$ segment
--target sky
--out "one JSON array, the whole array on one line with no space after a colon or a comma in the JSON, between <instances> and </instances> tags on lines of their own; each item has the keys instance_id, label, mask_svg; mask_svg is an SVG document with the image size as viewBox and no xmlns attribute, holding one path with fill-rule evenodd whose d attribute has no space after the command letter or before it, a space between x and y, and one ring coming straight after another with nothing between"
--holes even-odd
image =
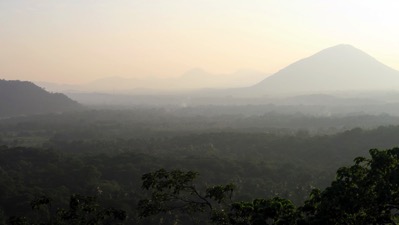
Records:
<instances>
[{"instance_id":1,"label":"sky","mask_svg":"<svg viewBox=\"0 0 399 225\"><path fill-rule=\"evenodd\" d=\"M350 44L370 54L378 60L399 71L399 31L398 27L399 15L399 1L390 0L330 0L253 0L249 1L241 0L0 0L0 78L75 84L87 82L101 78L115 76L130 78L159 77L163 78L177 77L193 68L201 68L214 74L228 74L241 69L251 69L271 74L295 61L337 44Z\"/></svg>"}]
</instances>

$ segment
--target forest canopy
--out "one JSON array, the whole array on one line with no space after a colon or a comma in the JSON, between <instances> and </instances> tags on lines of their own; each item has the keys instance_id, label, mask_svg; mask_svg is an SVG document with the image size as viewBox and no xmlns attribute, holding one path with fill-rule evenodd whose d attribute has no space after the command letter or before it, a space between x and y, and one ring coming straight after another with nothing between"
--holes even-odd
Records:
<instances>
[{"instance_id":1,"label":"forest canopy","mask_svg":"<svg viewBox=\"0 0 399 225\"><path fill-rule=\"evenodd\" d=\"M3 208L1 220L2 224L50 224L58 225L65 224L157 224L161 222L167 224L195 224L310 224L394 224L398 223L399 193L399 148L384 150L370 149L370 158L361 157L355 158L353 165L338 169L336 177L330 185L323 190L314 188L304 202L297 204L288 199L280 197L263 198L259 196L243 200L237 200L234 195L237 189L234 184L208 185L201 184L198 173L193 171L171 170L161 169L141 175L141 188L148 192L147 198L142 198L145 194L141 193L141 199L137 203L126 191L132 191L122 186L112 192L110 187L102 186L97 186L97 193L86 193L87 196L72 194L68 200L68 192L59 190L46 195L29 197L25 194L37 191L37 185L33 188L16 184L7 174L15 172L9 167L2 168L1 199ZM7 149L3 147L0 154L8 153L8 159L15 157L17 152L30 151L31 155L41 156L52 155L51 153L32 149ZM68 173L64 167L53 165L58 172ZM80 174L75 177L87 178L87 174ZM26 192L21 197L16 191ZM97 168L93 167L87 170L94 172ZM16 202L22 198L27 198L22 202ZM22 170L16 175L24 175ZM125 194L118 196L118 191ZM15 206L13 210L8 206ZM7 219L6 215L13 215ZM38 173L33 170L29 172ZM8 201L8 205L3 204Z\"/></svg>"},{"instance_id":2,"label":"forest canopy","mask_svg":"<svg viewBox=\"0 0 399 225\"><path fill-rule=\"evenodd\" d=\"M373 127L372 123L388 122L397 118L385 115L357 117L315 117L300 114L292 115L267 114L255 116L210 114L197 115L193 110L171 112L166 109L141 109L133 110L95 110L71 113L39 115L0 120L0 224L10 224L13 217L15 223L49 221L69 222L62 212L73 212L71 201L78 199L88 211L87 217L103 223L148 224L198 223L203 224L228 222L234 224L256 223L254 211L270 210L268 222L273 214L273 220L319 224L320 217L327 224L337 220L346 221L383 221L394 220L396 208L388 209L396 204L395 183L395 171L393 167L379 168L387 173L379 176L375 171L376 165L396 165L394 146L398 146L399 126ZM143 186L143 174L150 178L153 173L164 176L173 174L178 181L167 183L173 185L190 181L203 199L200 206L191 204L183 211L170 213L162 202L149 213L143 213L154 204L146 204L145 200L152 200L153 194L166 201L162 191L156 192L151 185ZM387 201L378 210L374 213L369 212L374 204ZM123 212L127 215L122 221L114 217L112 212ZM341 211L335 208L343 202L354 205L359 204L355 208L340 206ZM177 189L191 200L190 189ZM327 129L313 129L318 126L329 127L328 123L337 126ZM381 151L373 150L370 159L368 149L392 149ZM362 129L353 125L368 121ZM348 127L338 127L344 122ZM351 168L353 158L358 158ZM305 126L312 129L298 129ZM193 173L187 178L185 173ZM211 211L208 202L213 206ZM367 196L363 199L359 194Z\"/></svg>"}]
</instances>

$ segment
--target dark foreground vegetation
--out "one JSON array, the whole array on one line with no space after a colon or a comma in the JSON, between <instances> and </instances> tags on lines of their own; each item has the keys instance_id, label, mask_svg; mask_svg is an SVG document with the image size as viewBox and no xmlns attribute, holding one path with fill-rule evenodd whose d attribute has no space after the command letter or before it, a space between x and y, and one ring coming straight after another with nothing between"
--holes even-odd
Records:
<instances>
[{"instance_id":1,"label":"dark foreground vegetation","mask_svg":"<svg viewBox=\"0 0 399 225\"><path fill-rule=\"evenodd\" d=\"M0 121L0 198L0 224L212 224L395 224L399 197L399 150L391 147L398 146L399 126L389 126L370 129L352 128L339 132L344 127L331 121L348 121L350 117L334 118L314 118L303 115L281 115L281 123L271 120L268 116L240 117L232 116L242 125L238 127L228 126L233 120L227 115L174 117L165 111L139 110L135 111L95 111L65 114L14 118ZM309 127L316 122L331 123L331 129L336 129L333 133L317 132L282 125L290 118L308 118ZM384 115L367 117L380 119L394 118ZM371 150L368 157L368 149L392 149L390 150ZM257 126L253 126L252 119L258 120ZM277 125L266 125L274 121ZM220 121L217 125L211 121Z\"/></svg>"},{"instance_id":2,"label":"dark foreground vegetation","mask_svg":"<svg viewBox=\"0 0 399 225\"><path fill-rule=\"evenodd\" d=\"M103 183L91 179L97 168L93 167L74 168L80 172L73 177L79 179L90 178L90 181L80 181L89 191L88 196L73 194L67 199L71 191L69 185L52 188L48 184L52 181L37 182L36 176L26 183L14 178L10 175L37 174L46 177L40 170L52 169L61 172L62 166L50 165L24 172L12 170L7 163L2 162L1 189L2 216L0 222L4 224L46 224L50 225L75 224L221 224L347 224L397 224L399 204L399 147L382 151L374 149L370 150L371 158L358 157L354 161L354 165L340 168L337 172L335 180L322 191L316 188L312 190L306 200L298 206L288 199L278 196L267 198L252 197L245 200L236 200L234 194L238 186L231 183L223 185L203 184L196 180L198 173L190 171L173 170L169 171L162 169L141 176L141 188L148 191L147 195L138 195L139 191L120 186L115 182ZM29 154L31 160L36 156L49 156L49 152L43 152L32 149L7 149L3 147L0 153L12 155L23 152ZM47 171L47 176L56 174L51 171Z\"/></svg>"},{"instance_id":3,"label":"dark foreground vegetation","mask_svg":"<svg viewBox=\"0 0 399 225\"><path fill-rule=\"evenodd\" d=\"M208 220L214 224L323 224L396 224L399 220L398 210L399 206L399 148L382 151L374 149L370 150L371 160L360 156L354 160L354 165L340 168L337 172L335 180L323 191L314 188L309 197L300 207L296 207L291 201L277 196L269 199L259 198L247 201L232 201L232 195L235 188L233 184L207 187L202 196L193 182L197 174L192 172L182 172L178 170L170 172L162 170L143 175L143 188L151 191L151 197L140 201L138 207L140 216L145 217L152 215L164 214L175 212L171 214L176 219L179 213L192 215L198 212L208 214Z\"/></svg>"}]
</instances>

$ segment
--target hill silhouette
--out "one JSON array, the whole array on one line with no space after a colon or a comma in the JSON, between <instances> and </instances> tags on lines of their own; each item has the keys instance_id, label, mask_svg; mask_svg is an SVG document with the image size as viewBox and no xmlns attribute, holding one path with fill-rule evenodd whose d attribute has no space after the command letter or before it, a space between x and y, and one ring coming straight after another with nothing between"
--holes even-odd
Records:
<instances>
[{"instance_id":1,"label":"hill silhouette","mask_svg":"<svg viewBox=\"0 0 399 225\"><path fill-rule=\"evenodd\" d=\"M156 77L126 78L116 76L99 79L83 84L67 85L69 84L59 84L48 82L34 82L40 86L44 87L48 90L57 92L68 93L85 93L96 92L118 94L146 94L178 92L196 90L206 88L212 88L216 89L220 88L241 87L245 87L259 81L268 74L249 69L241 69L232 73L220 74L208 72L200 68L196 68L187 71L178 77Z\"/></svg>"},{"instance_id":2,"label":"hill silhouette","mask_svg":"<svg viewBox=\"0 0 399 225\"><path fill-rule=\"evenodd\" d=\"M82 106L69 98L63 94L55 93L50 93L30 82L24 81L16 81L0 80L0 117L24 115L68 111L80 109Z\"/></svg>"},{"instance_id":3,"label":"hill silhouette","mask_svg":"<svg viewBox=\"0 0 399 225\"><path fill-rule=\"evenodd\" d=\"M249 92L265 94L310 94L331 92L338 91L369 91L394 90L399 88L399 72L381 63L366 53L350 45L338 45L333 47L325 49L311 56L298 61L286 67L255 85L247 89Z\"/></svg>"}]
</instances>

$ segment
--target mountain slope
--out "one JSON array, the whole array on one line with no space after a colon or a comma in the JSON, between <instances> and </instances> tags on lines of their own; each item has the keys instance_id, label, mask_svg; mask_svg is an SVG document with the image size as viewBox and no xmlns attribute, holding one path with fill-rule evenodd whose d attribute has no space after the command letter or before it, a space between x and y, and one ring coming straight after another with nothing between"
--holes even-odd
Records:
<instances>
[{"instance_id":1,"label":"mountain slope","mask_svg":"<svg viewBox=\"0 0 399 225\"><path fill-rule=\"evenodd\" d=\"M335 91L358 91L381 90L391 90L399 88L399 72L383 64L364 52L349 45L339 45L323 50L309 57L298 61L288 66L257 84L249 88L249 90L257 93L276 94L286 94L291 93L295 94L310 93L319 93Z\"/></svg>"},{"instance_id":2,"label":"mountain slope","mask_svg":"<svg viewBox=\"0 0 399 225\"><path fill-rule=\"evenodd\" d=\"M0 80L0 117L11 116L43 113L56 112L60 112L80 109L81 105L62 94L56 93L50 93L30 82L24 81L14 81Z\"/></svg>"}]
</instances>

